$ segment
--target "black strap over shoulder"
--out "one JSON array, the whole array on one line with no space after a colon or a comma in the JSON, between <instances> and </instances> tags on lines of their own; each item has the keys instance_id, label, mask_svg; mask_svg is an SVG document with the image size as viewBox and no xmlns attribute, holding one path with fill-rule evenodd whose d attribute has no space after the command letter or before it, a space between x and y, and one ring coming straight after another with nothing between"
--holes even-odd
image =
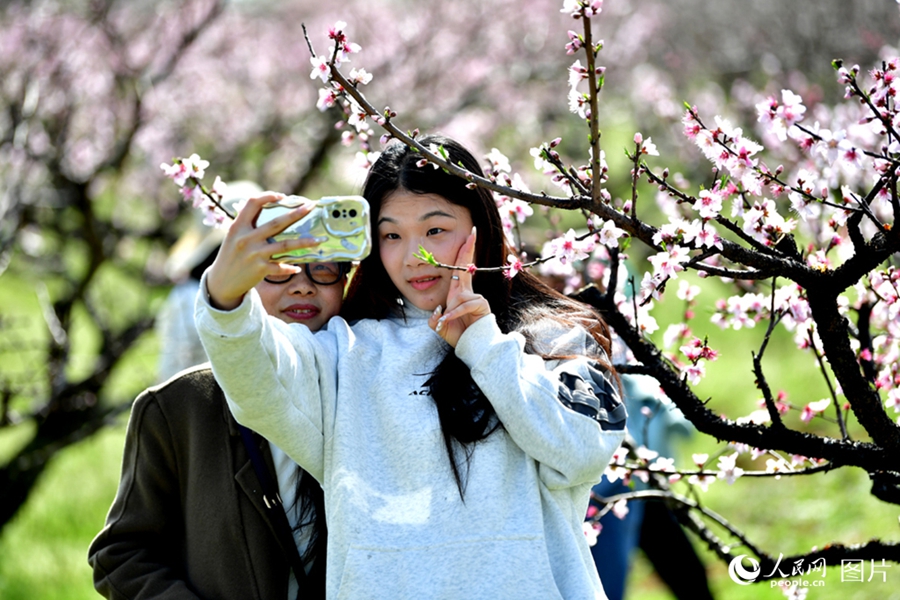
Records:
<instances>
[{"instance_id":1,"label":"black strap over shoulder","mask_svg":"<svg viewBox=\"0 0 900 600\"><path fill-rule=\"evenodd\" d=\"M256 440L252 431L242 425L238 425L242 440L246 448L263 491L263 500L275 530L301 591L309 585L308 577L301 558L276 485L265 463Z\"/></svg>"}]
</instances>

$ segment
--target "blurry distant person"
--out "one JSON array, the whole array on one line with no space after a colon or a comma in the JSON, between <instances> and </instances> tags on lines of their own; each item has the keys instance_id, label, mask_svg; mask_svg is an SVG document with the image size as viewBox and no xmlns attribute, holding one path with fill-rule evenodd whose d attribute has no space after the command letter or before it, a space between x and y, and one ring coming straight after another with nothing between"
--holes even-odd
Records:
<instances>
[{"instance_id":1,"label":"blurry distant person","mask_svg":"<svg viewBox=\"0 0 900 600\"><path fill-rule=\"evenodd\" d=\"M166 276L175 283L157 317L156 328L160 346L157 381L165 381L183 369L206 362L207 358L199 338L194 322L194 304L199 287L201 274L213 263L226 230L205 225L201 211L193 211L190 226L171 248L165 267ZM260 186L250 181L236 181L227 185L222 204L231 209L239 201L256 195L262 191Z\"/></svg>"},{"instance_id":2,"label":"blurry distant person","mask_svg":"<svg viewBox=\"0 0 900 600\"><path fill-rule=\"evenodd\" d=\"M640 548L659 576L678 600L708 600L712 598L704 565L672 510L663 501L629 501L627 514L622 519L610 510L599 521L600 533L591 551L599 576L609 600L623 600L626 595L626 582L635 551ZM644 446L664 457L674 457L673 438L690 436L694 430L692 425L662 391L658 381L650 376L626 374L620 376L624 403L628 411L627 438L635 447ZM621 481L612 482L605 476L592 489L593 494L605 498L634 490ZM624 364L627 360L627 350L620 338L612 336L612 364ZM566 287L566 274L548 270L543 275L543 280L556 290L561 291ZM602 509L601 504L592 499L590 504L596 509ZM636 489L647 487L637 480Z\"/></svg>"},{"instance_id":3,"label":"blurry distant person","mask_svg":"<svg viewBox=\"0 0 900 600\"><path fill-rule=\"evenodd\" d=\"M108 598L288 599L324 598L326 530L322 491L317 482L276 447L234 421L209 367L201 365L142 393L135 401L128 427L120 486L104 527L88 550L96 589ZM311 263L292 276L269 276L254 287L273 324L291 329L303 324L315 332L340 311L347 270L346 263Z\"/></svg>"},{"instance_id":4,"label":"blurry distant person","mask_svg":"<svg viewBox=\"0 0 900 600\"><path fill-rule=\"evenodd\" d=\"M621 519L611 511L600 519L601 532L591 550L600 578L610 600L621 600L625 597L627 577L635 550L640 548L661 578L678 600L706 600L712 598L704 566L673 512L661 501L629 501L627 514ZM688 437L694 428L678 409L661 391L657 379L644 375L622 375L624 399L629 415L627 428L630 440L636 447L644 446L667 458L675 456L672 442L675 437ZM611 482L604 476L603 480L592 488L599 497L608 497L633 490L621 481ZM644 485L639 480L636 484L637 489L643 489ZM600 509L599 504L592 500L591 504Z\"/></svg>"}]
</instances>

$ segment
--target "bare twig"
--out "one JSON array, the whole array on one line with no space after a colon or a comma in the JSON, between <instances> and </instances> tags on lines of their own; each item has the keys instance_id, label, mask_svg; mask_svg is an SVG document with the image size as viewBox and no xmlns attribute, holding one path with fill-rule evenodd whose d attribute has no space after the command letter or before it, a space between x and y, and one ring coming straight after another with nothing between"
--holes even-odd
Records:
<instances>
[{"instance_id":1,"label":"bare twig","mask_svg":"<svg viewBox=\"0 0 900 600\"><path fill-rule=\"evenodd\" d=\"M758 354L751 353L753 358L753 369L756 379L757 385L762 392L765 404L773 427L778 428L785 428L780 414L776 406L769 387L762 369L761 361L775 327L782 317L782 313L776 313L775 308L775 297L777 277L773 277L772 282L769 325L760 347Z\"/></svg>"},{"instance_id":2,"label":"bare twig","mask_svg":"<svg viewBox=\"0 0 900 600\"><path fill-rule=\"evenodd\" d=\"M592 184L591 189L591 198L595 204L601 201L601 184L600 139L601 135L599 127L599 93L602 88L603 82L602 74L598 81L596 62L596 58L598 51L593 42L590 18L582 17L584 36L584 47L586 58L589 89L589 101L590 113L588 117L590 125L591 165Z\"/></svg>"}]
</instances>

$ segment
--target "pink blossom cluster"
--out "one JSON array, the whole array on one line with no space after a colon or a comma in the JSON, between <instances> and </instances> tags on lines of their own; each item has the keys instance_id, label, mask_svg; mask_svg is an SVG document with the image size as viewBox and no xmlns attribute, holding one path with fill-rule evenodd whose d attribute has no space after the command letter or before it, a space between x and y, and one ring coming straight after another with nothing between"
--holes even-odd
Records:
<instances>
[{"instance_id":1,"label":"pink blossom cluster","mask_svg":"<svg viewBox=\"0 0 900 600\"><path fill-rule=\"evenodd\" d=\"M635 479L647 484L653 476L662 476L669 485L681 482L706 492L710 485L718 481L725 481L730 485L746 474L758 460L765 459L764 467L752 470L754 475L764 473L773 475L777 480L781 473L789 473L823 464L824 461L797 455L785 456L775 451L749 447L743 444L732 443L726 445L711 457L709 453L693 453L692 458L693 466L684 471L676 468L674 459L662 456L657 452L641 446L630 451L623 446L616 451L604 474L610 482L620 481L625 485L631 485ZM588 513L587 519L596 517L596 508ZM625 516L624 503L617 516ZM765 422L765 417L761 416L760 421Z\"/></svg>"},{"instance_id":2,"label":"pink blossom cluster","mask_svg":"<svg viewBox=\"0 0 900 600\"><path fill-rule=\"evenodd\" d=\"M699 487L702 491L707 492L710 484L716 481L715 475L697 473L689 476L688 481L689 484ZM705 471L706 464L709 459L709 455L705 453L696 453L692 455L692 459L696 467L702 471Z\"/></svg>"},{"instance_id":3,"label":"pink blossom cluster","mask_svg":"<svg viewBox=\"0 0 900 600\"><path fill-rule=\"evenodd\" d=\"M554 184L569 194L578 194L583 189L589 188L594 180L594 175L590 164L574 165L567 169L562 164L562 160L559 154L555 149L561 141L561 138L555 138L547 146L531 148L529 153L534 159L534 168L551 179ZM608 181L608 167L605 151L601 149L598 154L598 163L600 171L596 179L601 183ZM593 148L589 148L589 160L593 160ZM609 200L607 190L602 190L605 200Z\"/></svg>"},{"instance_id":4,"label":"pink blossom cluster","mask_svg":"<svg viewBox=\"0 0 900 600\"><path fill-rule=\"evenodd\" d=\"M818 401L807 403L801 411L801 421L808 423L816 416L824 412L833 402L828 398L825 398Z\"/></svg>"},{"instance_id":5,"label":"pink blossom cluster","mask_svg":"<svg viewBox=\"0 0 900 600\"><path fill-rule=\"evenodd\" d=\"M705 361L712 362L717 360L719 353L708 345L708 338L701 339L693 335L689 323L694 317L694 311L701 288L681 279L676 296L685 303L682 321L671 324L667 327L663 335L661 348L665 350L665 354L672 364L679 369L682 376L692 384L697 385L706 374ZM677 347L678 353L672 350Z\"/></svg>"},{"instance_id":6,"label":"pink blossom cluster","mask_svg":"<svg viewBox=\"0 0 900 600\"><path fill-rule=\"evenodd\" d=\"M633 296L622 291L616 291L614 298L617 308L630 324L643 334L649 336L659 329L659 325L656 319L652 314L654 303L651 299L646 298L639 302ZM648 274L645 273L645 279Z\"/></svg>"},{"instance_id":7,"label":"pink blossom cluster","mask_svg":"<svg viewBox=\"0 0 900 600\"><path fill-rule=\"evenodd\" d=\"M725 222L724 207L731 200L731 216L750 240L772 247L790 235L801 234L813 241L799 250L810 269L825 271L836 268L854 252L847 235L848 220L864 202L869 204L862 224L864 236L891 230L892 211L886 185L868 200L855 188L873 183L861 177L866 167L881 177L896 169L887 141L898 139L887 131L898 118L893 104L881 100L893 97L898 60L887 60L883 69L870 72L873 82L867 92L877 108L876 116L864 118L865 101L851 106L847 111L827 113L815 106L816 123L807 128L802 123L808 112L800 96L783 89L780 100L770 96L756 105L764 136L771 141L773 155L790 156L779 143L786 142L801 154L793 159L794 168L770 170L761 160L762 146L748 139L740 129L717 117L714 128L706 127L695 109L688 110L683 121L686 135L696 143L720 176L710 190L701 190L696 199L669 194L667 214L672 219L659 227L653 241L665 249L649 258L654 271L644 274L642 297L659 299L660 284L677 277L690 261L690 255L673 247L691 238L689 221L681 217L687 204L697 211L700 223ZM748 285L740 293L718 301L712 320L722 327L739 328L752 327L761 320L778 319L781 325L794 332L798 348L808 350L822 347L802 288L790 282L767 293L757 293ZM858 348L861 362L870 362L878 372L877 385L886 392L885 404L900 413L900 393L893 392L900 380L895 377L898 348L895 331L898 310L891 269L871 273L868 285L856 285L858 299L854 308L866 305L872 312L871 329L875 334L870 348ZM839 70L839 78L855 96L863 96L854 79L859 67ZM809 402L800 413L805 422L827 409L826 401ZM838 304L845 313L850 307L850 301L842 295ZM799 220L784 216L785 207L795 212ZM704 264L723 264L719 261L707 260Z\"/></svg>"},{"instance_id":8,"label":"pink blossom cluster","mask_svg":"<svg viewBox=\"0 0 900 600\"><path fill-rule=\"evenodd\" d=\"M544 243L540 253L542 257L554 257L542 261L537 267L539 274L547 281L553 283L563 293L570 294L584 286L588 282L595 282L599 285L607 286L612 270L609 266L609 247L602 243L594 244L593 249L588 256L580 261L570 261L563 263L553 255L554 246L559 245L559 237ZM622 279L620 279L619 288L624 290ZM606 223L599 229L601 233L606 226Z\"/></svg>"},{"instance_id":9,"label":"pink blossom cluster","mask_svg":"<svg viewBox=\"0 0 900 600\"><path fill-rule=\"evenodd\" d=\"M233 216L223 210L222 201L228 186L217 176L210 190L205 189L202 183L206 170L209 166L209 162L200 158L196 153L187 158L174 158L172 165L163 162L160 166L166 177L170 178L180 189L185 201L191 203L192 207L201 211L204 216L203 224L217 228L227 226Z\"/></svg>"},{"instance_id":10,"label":"pink blossom cluster","mask_svg":"<svg viewBox=\"0 0 900 600\"><path fill-rule=\"evenodd\" d=\"M708 340L702 340L695 337L686 344L680 347L680 352L687 358L688 363L682 366L682 375L692 384L698 384L706 374L705 361L715 361L718 357L718 352L708 346Z\"/></svg>"},{"instance_id":11,"label":"pink blossom cluster","mask_svg":"<svg viewBox=\"0 0 900 600\"><path fill-rule=\"evenodd\" d=\"M781 142L786 141L788 133L795 124L803 119L806 109L802 102L802 98L798 95L789 90L782 90L780 103L777 98L771 96L756 105L759 122L768 127Z\"/></svg>"},{"instance_id":12,"label":"pink blossom cluster","mask_svg":"<svg viewBox=\"0 0 900 600\"><path fill-rule=\"evenodd\" d=\"M347 24L342 21L337 21L334 26L328 29L328 38L333 41L333 52L330 56L326 55L314 56L309 59L314 68L309 76L313 79L317 78L321 79L323 83L327 83L331 78L331 64L338 68L345 62L350 62L349 54L360 52L361 48L358 44L350 42L344 32Z\"/></svg>"},{"instance_id":13,"label":"pink blossom cluster","mask_svg":"<svg viewBox=\"0 0 900 600\"><path fill-rule=\"evenodd\" d=\"M504 231L511 245L518 246L515 234L520 224L524 223L526 219L534 214L534 210L529 203L502 194L494 191L494 198L500 214ZM492 148L491 152L486 156L487 164L485 171L490 180L515 189L529 192L528 186L518 173L511 174L511 166L508 158L497 148Z\"/></svg>"},{"instance_id":14,"label":"pink blossom cluster","mask_svg":"<svg viewBox=\"0 0 900 600\"><path fill-rule=\"evenodd\" d=\"M896 113L891 106L895 101L900 87L898 79L900 68L900 58L894 57L884 62L882 69L875 68L870 71L870 77L874 81L868 92L873 104L881 110L880 118L890 118L894 126L897 121ZM851 69L851 76L854 70L858 72L858 66Z\"/></svg>"},{"instance_id":15,"label":"pink blossom cluster","mask_svg":"<svg viewBox=\"0 0 900 600\"><path fill-rule=\"evenodd\" d=\"M636 132L633 139L636 145L638 154L652 156L659 156L658 150L651 137L647 137L645 140L640 132Z\"/></svg>"},{"instance_id":16,"label":"pink blossom cluster","mask_svg":"<svg viewBox=\"0 0 900 600\"><path fill-rule=\"evenodd\" d=\"M593 250L595 243L592 235L582 240L573 229L569 229L563 236L556 238L548 243L547 247L553 255L555 255L562 264L573 261L582 260L588 257Z\"/></svg>"},{"instance_id":17,"label":"pink blossom cluster","mask_svg":"<svg viewBox=\"0 0 900 600\"><path fill-rule=\"evenodd\" d=\"M802 422L808 423L817 417L822 417L824 412L835 402L828 398L806 403L802 408L794 405L787 400L787 393L781 389L773 400L775 410L779 416L783 416L794 410L800 413L799 417ZM738 418L736 422L743 423L765 424L771 422L771 416L763 398L757 402L758 409L743 417ZM795 466L811 459L797 456L793 462ZM754 460L765 452L758 449L751 449ZM746 452L747 448L742 448L741 452Z\"/></svg>"},{"instance_id":18,"label":"pink blossom cluster","mask_svg":"<svg viewBox=\"0 0 900 600\"><path fill-rule=\"evenodd\" d=\"M618 239L628 234L612 221L599 222L595 219L588 219L586 231L577 232L571 228L565 233L544 243L541 253L540 272L545 275L559 277L565 280L564 289L570 292L583 283L581 270L575 268L576 263L584 261L594 254L599 244L608 248L617 248ZM500 212L502 225L511 245L515 247L521 245L519 226L535 213L530 204L495 191L494 198ZM497 148L493 148L485 157L487 162L485 172L489 180L522 192L530 193L529 188L520 174L513 172L508 158ZM531 153L535 158L535 167L552 176L554 182L564 188L572 184L548 159L561 160L555 149L562 140L557 137L544 148L532 148ZM590 182L590 166L584 165L574 170L582 182ZM510 261L511 267L507 274L513 276L519 271L518 264L525 266L522 260ZM601 169L606 170L605 157L601 152ZM524 255L516 259L525 259Z\"/></svg>"},{"instance_id":19,"label":"pink blossom cluster","mask_svg":"<svg viewBox=\"0 0 900 600\"><path fill-rule=\"evenodd\" d=\"M900 270L890 265L887 269L874 271L869 274L868 281L856 286L858 297L853 307L858 311L867 308L871 311L871 327L878 334L873 336L870 347L859 346L857 350L862 364L869 364L875 373L874 386L885 393L885 406L896 414L900 413Z\"/></svg>"},{"instance_id":20,"label":"pink blossom cluster","mask_svg":"<svg viewBox=\"0 0 900 600\"><path fill-rule=\"evenodd\" d=\"M590 119L590 101L588 93L581 91L578 87L580 83L588 78L589 74L588 69L581 65L580 60L576 60L570 67L569 74L569 110L583 119ZM602 76L605 71L605 67L601 66L596 66L594 70L595 75Z\"/></svg>"},{"instance_id":21,"label":"pink blossom cluster","mask_svg":"<svg viewBox=\"0 0 900 600\"><path fill-rule=\"evenodd\" d=\"M630 470L626 469L628 454L628 450L621 445L615 452L610 462L605 471L605 475L611 482L615 482L621 479L626 485L630 482Z\"/></svg>"},{"instance_id":22,"label":"pink blossom cluster","mask_svg":"<svg viewBox=\"0 0 900 600\"><path fill-rule=\"evenodd\" d=\"M694 142L704 155L714 166L717 171L726 173L730 176L729 185L718 190L726 198L738 192L745 192L757 196L762 194L764 179L759 159L756 155L763 149L761 145L745 136L742 129L734 126L726 119L715 116L715 129L706 127L699 119L696 108L686 110L683 120L685 135ZM743 212L740 206L732 206L732 217L741 216ZM712 214L707 218L715 218L717 214Z\"/></svg>"},{"instance_id":23,"label":"pink blossom cluster","mask_svg":"<svg viewBox=\"0 0 900 600\"><path fill-rule=\"evenodd\" d=\"M514 278L518 273L523 271L525 267L521 256L511 253L507 256L507 267L504 271L504 275L509 279Z\"/></svg>"},{"instance_id":24,"label":"pink blossom cluster","mask_svg":"<svg viewBox=\"0 0 900 600\"><path fill-rule=\"evenodd\" d=\"M361 52L360 45L349 41L345 33L346 23L341 20L328 29L327 35L332 44L330 52L309 58L313 68L310 75L311 79L319 78L326 86L320 89L316 106L323 112L336 106L342 110L345 118L336 124L342 128L345 122L352 129L342 132L342 142L346 147L358 141L362 149L356 154L356 166L367 170L378 157L379 153L371 150L370 140L375 135L367 119L369 115L346 91L342 85L332 78L332 68L339 69L345 63L350 61L350 55ZM354 87L370 83L374 77L363 68L352 68L346 80ZM374 116L373 119L380 124L393 115L392 111L386 109L386 114Z\"/></svg>"},{"instance_id":25,"label":"pink blossom cluster","mask_svg":"<svg viewBox=\"0 0 900 600\"><path fill-rule=\"evenodd\" d=\"M782 325L790 331L798 332L797 344L802 350L809 347L808 333L814 332L814 324L809 306L802 288L794 283L775 288L774 298L760 293L744 293L717 300L714 313L711 318L712 322L722 328L730 328L736 330L755 327L756 323L778 317Z\"/></svg>"},{"instance_id":26,"label":"pink blossom cluster","mask_svg":"<svg viewBox=\"0 0 900 600\"><path fill-rule=\"evenodd\" d=\"M560 12L569 14L572 18L579 19L583 17L590 18L599 14L602 10L603 0L564 0L564 5Z\"/></svg>"}]
</instances>

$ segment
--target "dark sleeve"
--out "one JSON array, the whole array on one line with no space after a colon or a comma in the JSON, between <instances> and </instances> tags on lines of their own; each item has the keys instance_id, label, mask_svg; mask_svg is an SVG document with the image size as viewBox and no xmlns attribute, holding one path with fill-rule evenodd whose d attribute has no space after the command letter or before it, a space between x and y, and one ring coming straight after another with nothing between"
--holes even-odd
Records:
<instances>
[{"instance_id":1,"label":"dark sleeve","mask_svg":"<svg viewBox=\"0 0 900 600\"><path fill-rule=\"evenodd\" d=\"M625 429L627 415L626 408L613 384L607 377L600 364L594 363L588 365L586 370L581 372L568 370L563 367L559 374L562 385L559 390L559 400L564 406L598 422L603 431L621 431Z\"/></svg>"},{"instance_id":2,"label":"dark sleeve","mask_svg":"<svg viewBox=\"0 0 900 600\"><path fill-rule=\"evenodd\" d=\"M145 391L134 403L127 430L120 484L104 527L90 545L88 560L93 568L95 589L109 599L144 599L148 598L189 599L198 598L185 580L183 564L183 518L181 508L176 455L169 426L152 391Z\"/></svg>"}]
</instances>

